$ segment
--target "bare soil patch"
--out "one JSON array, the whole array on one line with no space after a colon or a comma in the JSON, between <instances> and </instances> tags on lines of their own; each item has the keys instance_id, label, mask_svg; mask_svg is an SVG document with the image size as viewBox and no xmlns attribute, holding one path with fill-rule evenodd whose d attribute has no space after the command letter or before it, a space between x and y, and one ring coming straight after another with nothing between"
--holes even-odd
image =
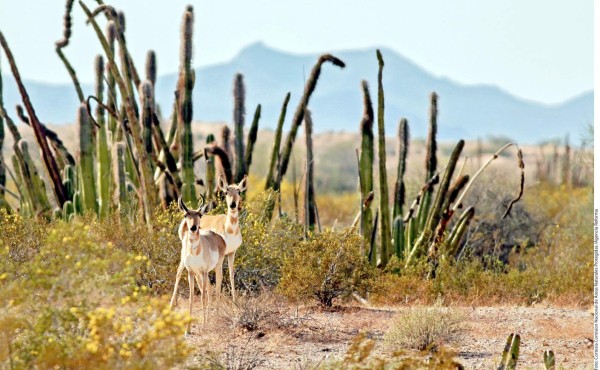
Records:
<instances>
[{"instance_id":1,"label":"bare soil patch","mask_svg":"<svg viewBox=\"0 0 600 370\"><path fill-rule=\"evenodd\" d=\"M389 353L393 350L386 347L383 338L393 317L408 311L409 307L370 308L364 307L342 307L335 310L324 310L317 307L296 307L286 306L271 317L257 330L249 331L236 327L223 317L224 308L215 308L214 302L206 325L202 328L200 323L195 323L187 342L195 349L184 367L197 368L204 363L217 361L232 368L306 369L330 360L343 357L353 338L361 332L376 341L375 352L381 354ZM457 360L468 369L495 369L507 336L513 332L521 334L520 368L543 368L543 351L552 349L555 353L557 365L570 369L593 369L593 313L584 309L549 307L455 307L465 314L464 330L445 345L455 351ZM200 318L201 312L197 301L194 310L194 317ZM184 310L188 302L181 298L178 310Z\"/></svg>"}]
</instances>

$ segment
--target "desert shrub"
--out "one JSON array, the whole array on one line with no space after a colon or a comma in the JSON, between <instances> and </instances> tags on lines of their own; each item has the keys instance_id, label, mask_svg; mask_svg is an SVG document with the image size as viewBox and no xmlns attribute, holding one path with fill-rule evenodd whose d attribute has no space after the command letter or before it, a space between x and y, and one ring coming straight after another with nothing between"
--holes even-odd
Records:
<instances>
[{"instance_id":1,"label":"desert shrub","mask_svg":"<svg viewBox=\"0 0 600 370\"><path fill-rule=\"evenodd\" d=\"M393 321L389 330L385 336L385 342L390 346L397 349L402 349L406 348L420 350L430 349L441 345L448 341L461 330L464 317L461 313L453 309L447 307L443 307L438 303L431 307L413 307L408 312L399 314Z\"/></svg>"},{"instance_id":2,"label":"desert shrub","mask_svg":"<svg viewBox=\"0 0 600 370\"><path fill-rule=\"evenodd\" d=\"M283 324L286 311L281 300L276 299L271 292L266 291L261 294L253 295L244 295L237 297L235 302L222 300L219 304L220 305L218 315L227 327L234 329L238 328L247 331L263 330L269 328L278 328Z\"/></svg>"},{"instance_id":3,"label":"desert shrub","mask_svg":"<svg viewBox=\"0 0 600 370\"><path fill-rule=\"evenodd\" d=\"M302 242L284 262L282 269L282 279L277 289L284 295L293 300L307 300L312 298L326 306L332 306L334 298L347 297L354 292L365 293L368 288L372 274L372 270L361 252L363 241L362 237L352 231L346 231L341 233L326 231L317 235L313 235L307 240Z\"/></svg>"},{"instance_id":4,"label":"desert shrub","mask_svg":"<svg viewBox=\"0 0 600 370\"><path fill-rule=\"evenodd\" d=\"M46 237L46 234L48 223L41 219L27 219L15 213L9 213L4 209L0 209L0 248L4 249L4 258L0 259L0 272L14 276L22 275L23 271L20 268L21 264L26 263L35 257L43 244Z\"/></svg>"},{"instance_id":5,"label":"desert shrub","mask_svg":"<svg viewBox=\"0 0 600 370\"><path fill-rule=\"evenodd\" d=\"M150 263L145 256L121 250L111 243L98 243L90 227L77 222L70 223L58 222L49 225L45 223L37 224L48 233L39 249L24 263L15 264L13 270L2 274L0 281L0 335L4 339L0 343L0 362L4 367L19 368L94 368L98 369L168 367L179 363L187 356L188 350L182 335L190 319L187 315L171 312L165 299L155 298L148 294L149 288L135 284L138 273ZM0 261L10 260L11 247L0 240ZM18 225L22 220L12 219Z\"/></svg>"},{"instance_id":6,"label":"desert shrub","mask_svg":"<svg viewBox=\"0 0 600 370\"><path fill-rule=\"evenodd\" d=\"M299 244L303 236L303 230L301 226L287 217L280 218L276 217L271 221L265 216L265 208L274 201L276 192L266 191L252 195L244 205L244 214L240 219L243 239L243 243L236 253L235 267L236 271L236 287L255 292L264 287L275 287L281 279L283 262Z\"/></svg>"},{"instance_id":7,"label":"desert shrub","mask_svg":"<svg viewBox=\"0 0 600 370\"><path fill-rule=\"evenodd\" d=\"M152 230L149 231L147 225L141 221L126 222L116 214L104 220L86 220L96 240L102 243L110 243L117 249L143 256L152 263L139 270L136 279L137 284L149 288L153 294L160 295L172 292L177 267L180 261L181 242L177 235L177 229L182 219L181 213L174 202L167 210L157 209L153 215Z\"/></svg>"}]
</instances>

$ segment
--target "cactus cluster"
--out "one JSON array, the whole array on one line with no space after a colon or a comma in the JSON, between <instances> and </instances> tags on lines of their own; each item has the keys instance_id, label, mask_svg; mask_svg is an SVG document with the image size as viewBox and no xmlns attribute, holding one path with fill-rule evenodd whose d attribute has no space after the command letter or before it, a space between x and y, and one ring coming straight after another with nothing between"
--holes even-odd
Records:
<instances>
[{"instance_id":1,"label":"cactus cluster","mask_svg":"<svg viewBox=\"0 0 600 370\"><path fill-rule=\"evenodd\" d=\"M2 103L0 79L0 149L4 141L4 121L15 140L11 159L16 193L6 191L6 163L0 159L0 207L7 207L6 195L14 197L21 213L69 219L78 214L91 213L103 218L115 211L129 215L137 210L140 218L150 224L153 209L159 206L166 207L181 195L187 204L195 206L201 195L212 202L218 199L215 189L218 176L224 176L228 183L240 181L250 171L261 114L261 104L256 107L250 129L245 133L246 89L243 74L234 75L232 129L224 125L218 141L210 134L203 149L195 150L192 122L193 110L192 95L196 79L192 66L194 10L188 5L184 11L181 28L180 68L169 127L163 132L161 113L155 101L155 86L157 79L157 57L152 50L147 53L144 76L140 76L127 47L124 14L99 1L100 6L92 11L82 1L78 2L102 47L103 55L96 58L94 64L96 83L94 94L86 98L81 94L75 73L61 51L69 42L74 1L66 0L64 37L56 44L58 52L70 73L81 102L76 114L79 142L77 157L71 155L57 135L40 121L30 100L9 47L0 31L0 43L17 84L23 103L17 110L19 119L32 128L41 153L45 176L39 173L30 153L29 143L23 139ZM359 231L364 238L364 254L374 264L384 268L393 255L407 266L419 256L427 256L434 274L438 259L443 256L456 258L461 252L461 242L474 215L474 207L462 208L463 197L481 171L512 143L499 150L472 178L455 170L465 142L460 140L444 168L438 171L437 146L437 94L431 95L424 184L416 199L408 207L404 177L406 173L409 142L409 125L405 118L400 120L398 132L398 165L392 193L388 189L385 128L384 59L379 49L376 54L379 68L377 78L377 153L374 132L375 114L368 85L364 80L361 85L364 108L360 124L361 143L357 158L359 170L360 208L356 223L360 222ZM329 53L319 57L309 75L293 116L288 134L283 142L283 128L291 94L287 93L281 108L264 188L279 190L291 160L295 139L303 122L305 126L306 150L304 181L304 223L308 235L319 223L314 184L313 123L308 106L324 65L328 63L343 69L345 63ZM204 178L197 176L194 163L203 158L205 171ZM102 31L95 18L103 14L108 21L106 30ZM271 216L276 203L273 196L273 204L268 205L265 215ZM298 211L299 188L295 188L296 215ZM522 174L520 194L510 206L522 196L524 178ZM519 151L519 165L523 174L523 162ZM378 159L378 173L372 167Z\"/></svg>"},{"instance_id":2,"label":"cactus cluster","mask_svg":"<svg viewBox=\"0 0 600 370\"><path fill-rule=\"evenodd\" d=\"M512 146L517 147L521 180L519 195L511 202L505 216L509 213L512 206L522 195L524 183L524 165L520 149L514 143L507 144L492 156L473 177L461 174L462 170L457 171L457 165L464 146L463 139L458 142L443 170L438 170L437 141L438 96L435 92L431 94L429 117L429 130L426 146L425 181L415 200L406 208L406 192L404 181L409 143L409 125L405 118L400 119L398 131L398 157L397 174L393 194L393 207L391 212L388 185L386 163L383 74L384 60L379 49L376 54L379 67L377 79L378 85L377 123L378 131L379 206L373 219L373 212L366 200L372 199L374 150L373 135L373 110L367 83L363 81L364 111L360 124L361 138L361 148L359 158L359 178L361 199L360 220L360 231L369 247L364 249L366 256L373 265L385 267L392 256L403 262L406 268L422 256L426 256L431 266L431 276L435 276L435 271L439 257L458 258L462 251L461 242L476 211L472 206L462 210L462 202L465 195L478 175L503 151ZM376 235L380 236L378 244Z\"/></svg>"},{"instance_id":3,"label":"cactus cluster","mask_svg":"<svg viewBox=\"0 0 600 370\"><path fill-rule=\"evenodd\" d=\"M14 139L12 161L13 177L18 195L6 189L6 167L4 157L0 155L0 207L9 208L6 193L16 198L16 208L21 214L70 219L78 214L92 213L105 218L115 210L123 213L137 209L144 220L149 224L152 209L160 204L165 208L181 194L188 204L196 204L201 182L194 173L194 162L203 156L206 161L206 174L205 195L213 199L216 181L214 156L221 158L222 172L231 173L231 164L235 158L223 157L224 151L216 146L212 134L207 140L206 151L194 152L192 126L192 93L195 77L192 67L192 38L194 14L191 6L186 7L182 21L180 70L171 124L166 135L161 126L160 111L154 100L157 71L156 54L149 50L146 60L145 78L141 79L128 50L125 37L125 16L110 6L102 4L92 12L84 3L79 2L103 49L105 55L96 57L94 65L96 80L95 93L85 99L75 73L62 51L68 44L71 34L73 0L66 0L63 37L56 44L56 50L71 75L81 104L76 112L79 143L76 159L67 150L58 136L38 119L19 74L16 63L6 40L0 31L0 43L18 86L25 109L17 107L18 118L33 129L41 154L46 176L41 176L30 153L29 143L22 138L17 126L5 109L2 99L2 83L0 79L0 150L3 146L5 122ZM261 106L257 107L245 150L243 140L238 132L243 132L243 78L241 74L236 77L236 112L242 112L241 122L236 115L236 164L243 169L235 171L236 177L245 175L252 161L252 152L256 141ZM106 32L102 32L95 18L96 14L104 14L108 21ZM48 199L45 178L49 179L54 199Z\"/></svg>"}]
</instances>

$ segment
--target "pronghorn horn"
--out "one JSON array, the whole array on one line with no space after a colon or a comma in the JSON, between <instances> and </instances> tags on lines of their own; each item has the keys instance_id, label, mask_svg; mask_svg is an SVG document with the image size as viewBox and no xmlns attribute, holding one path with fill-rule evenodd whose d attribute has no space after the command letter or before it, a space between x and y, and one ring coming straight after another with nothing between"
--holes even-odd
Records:
<instances>
[{"instance_id":1,"label":"pronghorn horn","mask_svg":"<svg viewBox=\"0 0 600 370\"><path fill-rule=\"evenodd\" d=\"M182 196L180 196L178 200L178 203L179 209L183 212L187 214L189 211L189 210L186 206L182 198Z\"/></svg>"},{"instance_id":2,"label":"pronghorn horn","mask_svg":"<svg viewBox=\"0 0 600 370\"><path fill-rule=\"evenodd\" d=\"M201 205L200 203L197 209L197 212L201 213L201 210L203 206L205 203L205 196L202 194L200 194L201 201Z\"/></svg>"}]
</instances>

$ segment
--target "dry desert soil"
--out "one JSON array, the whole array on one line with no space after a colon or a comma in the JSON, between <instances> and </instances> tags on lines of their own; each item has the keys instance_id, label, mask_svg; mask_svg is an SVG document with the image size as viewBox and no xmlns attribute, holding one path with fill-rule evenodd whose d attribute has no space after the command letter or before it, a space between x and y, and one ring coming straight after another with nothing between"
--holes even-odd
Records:
<instances>
[{"instance_id":1,"label":"dry desert soil","mask_svg":"<svg viewBox=\"0 0 600 370\"><path fill-rule=\"evenodd\" d=\"M353 339L361 332L376 342L374 353L390 353L382 340L393 317L408 312L411 307L379 308L357 307L342 307L328 311L313 307L287 307L283 310L271 312L264 322L277 321L278 325L247 331L232 323L232 314L228 307L211 308L207 322L202 329L200 323L195 323L187 339L194 351L183 368L199 368L202 364L219 362L229 368L290 369L310 369L331 359L342 358ZM519 333L521 337L519 369L543 369L543 351L551 350L555 351L557 368L572 369L594 369L593 343L594 331L593 309L562 308L538 305L534 307L453 307L462 312L465 320L462 331L444 344L456 353L456 360L469 369L491 369L496 367L507 337L511 332ZM201 318L200 302L196 301L193 316ZM178 310L185 310L188 302L185 298L180 300Z\"/></svg>"}]
</instances>

